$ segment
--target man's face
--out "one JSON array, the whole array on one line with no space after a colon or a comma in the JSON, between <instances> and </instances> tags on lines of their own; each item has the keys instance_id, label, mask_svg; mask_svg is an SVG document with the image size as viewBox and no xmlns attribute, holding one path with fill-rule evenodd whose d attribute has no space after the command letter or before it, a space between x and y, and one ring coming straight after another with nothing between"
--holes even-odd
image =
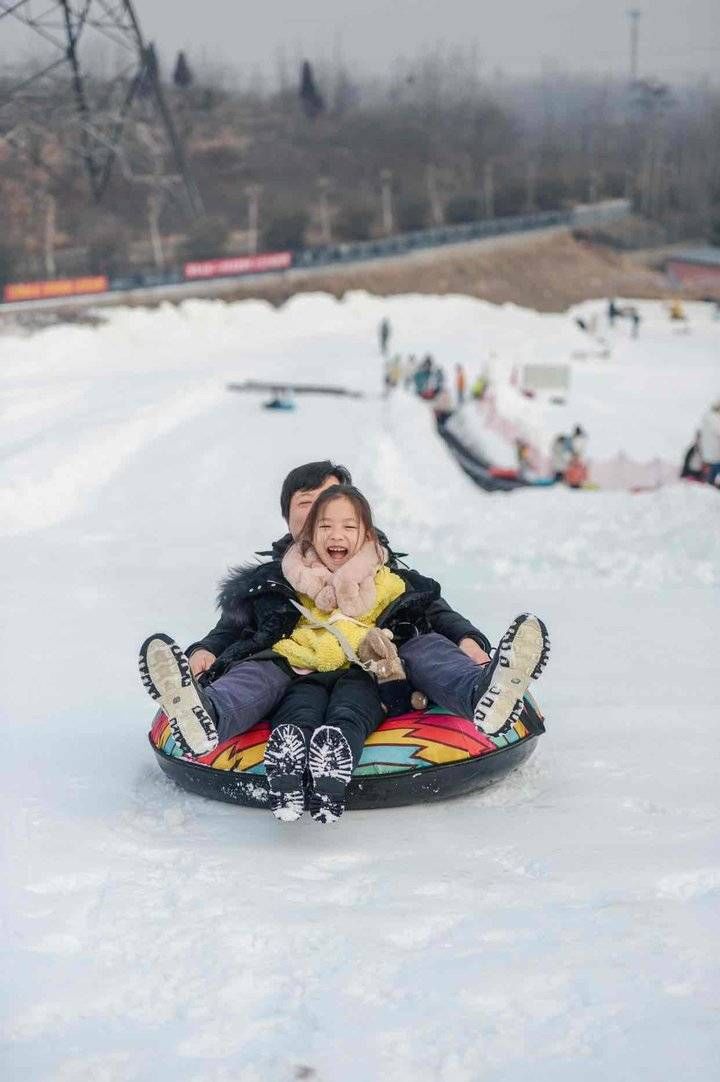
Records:
<instances>
[{"instance_id":1,"label":"man's face","mask_svg":"<svg viewBox=\"0 0 720 1082\"><path fill-rule=\"evenodd\" d=\"M315 501L322 491L341 482L335 475L330 475L321 485L314 489L308 490L299 490L293 494L290 501L288 519L288 527L293 539L297 540L302 530L308 515Z\"/></svg>"}]
</instances>

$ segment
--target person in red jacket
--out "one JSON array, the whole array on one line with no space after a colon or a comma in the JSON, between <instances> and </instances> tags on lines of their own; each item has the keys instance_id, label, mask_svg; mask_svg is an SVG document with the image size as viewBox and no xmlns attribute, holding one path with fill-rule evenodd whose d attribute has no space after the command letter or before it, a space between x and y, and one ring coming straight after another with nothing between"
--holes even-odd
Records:
<instances>
[{"instance_id":1,"label":"person in red jacket","mask_svg":"<svg viewBox=\"0 0 720 1082\"><path fill-rule=\"evenodd\" d=\"M581 458L577 455L573 455L565 471L565 482L570 488L579 489L583 487L587 480L588 476L588 471L587 467Z\"/></svg>"}]
</instances>

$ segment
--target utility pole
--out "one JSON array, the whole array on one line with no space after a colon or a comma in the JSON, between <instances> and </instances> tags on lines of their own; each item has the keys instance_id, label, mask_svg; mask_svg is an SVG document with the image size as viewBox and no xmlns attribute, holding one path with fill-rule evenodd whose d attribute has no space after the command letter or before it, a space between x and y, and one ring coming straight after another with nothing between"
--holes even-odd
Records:
<instances>
[{"instance_id":1,"label":"utility pole","mask_svg":"<svg viewBox=\"0 0 720 1082\"><path fill-rule=\"evenodd\" d=\"M248 198L248 249L251 254L256 254L258 250L259 236L259 203L261 186L257 184L250 184L245 187L245 191Z\"/></svg>"},{"instance_id":2,"label":"utility pole","mask_svg":"<svg viewBox=\"0 0 720 1082\"><path fill-rule=\"evenodd\" d=\"M321 231L321 236L323 244L330 244L332 239L330 218L328 196L328 190L330 186L330 179L324 176L317 179L317 183L319 191L319 212Z\"/></svg>"},{"instance_id":3,"label":"utility pole","mask_svg":"<svg viewBox=\"0 0 720 1082\"><path fill-rule=\"evenodd\" d=\"M56 273L55 250L56 216L56 201L54 196L48 193L45 206L44 252L45 272L48 278L53 278Z\"/></svg>"},{"instance_id":4,"label":"utility pole","mask_svg":"<svg viewBox=\"0 0 720 1082\"><path fill-rule=\"evenodd\" d=\"M526 181L526 213L533 213L536 208L536 165L533 160L529 160L527 164Z\"/></svg>"},{"instance_id":5,"label":"utility pole","mask_svg":"<svg viewBox=\"0 0 720 1082\"><path fill-rule=\"evenodd\" d=\"M427 168L426 176L428 195L431 213L431 220L433 225L442 225L444 217L442 203L439 193L437 181L437 171L435 165L431 164Z\"/></svg>"},{"instance_id":6,"label":"utility pole","mask_svg":"<svg viewBox=\"0 0 720 1082\"><path fill-rule=\"evenodd\" d=\"M487 162L484 167L483 176L483 196L484 212L485 218L490 219L494 217L494 170L492 162Z\"/></svg>"},{"instance_id":7,"label":"utility pole","mask_svg":"<svg viewBox=\"0 0 720 1082\"><path fill-rule=\"evenodd\" d=\"M632 85L637 82L638 74L639 33L639 21L643 12L638 9L630 9L627 13L630 23L630 80Z\"/></svg>"},{"instance_id":8,"label":"utility pole","mask_svg":"<svg viewBox=\"0 0 720 1082\"><path fill-rule=\"evenodd\" d=\"M159 223L161 204L161 199L158 191L153 191L148 194L147 209L150 238L155 266L161 269L164 265L164 255L160 230Z\"/></svg>"},{"instance_id":9,"label":"utility pole","mask_svg":"<svg viewBox=\"0 0 720 1082\"><path fill-rule=\"evenodd\" d=\"M383 232L388 236L392 234L394 229L393 216L392 193L392 172L388 169L383 169L380 174L381 184L382 217L383 225Z\"/></svg>"}]
</instances>

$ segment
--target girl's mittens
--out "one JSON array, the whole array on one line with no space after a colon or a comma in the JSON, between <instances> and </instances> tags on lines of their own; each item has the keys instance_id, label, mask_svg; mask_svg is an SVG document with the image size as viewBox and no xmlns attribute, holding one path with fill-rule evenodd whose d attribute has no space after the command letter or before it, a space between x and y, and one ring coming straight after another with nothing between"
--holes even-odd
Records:
<instances>
[{"instance_id":1,"label":"girl's mittens","mask_svg":"<svg viewBox=\"0 0 720 1082\"><path fill-rule=\"evenodd\" d=\"M313 783L313 790L310 797L310 810L313 820L324 823L335 822L343 813L345 806L346 790L352 774L353 764L352 754L349 743L339 728L332 726L320 726L312 735L309 751L309 768Z\"/></svg>"},{"instance_id":2,"label":"girl's mittens","mask_svg":"<svg viewBox=\"0 0 720 1082\"><path fill-rule=\"evenodd\" d=\"M284 724L273 730L266 744L264 762L268 784L271 810L276 818L285 822L295 821L301 817L305 809L304 775L307 767L308 753L303 732L298 726L291 724Z\"/></svg>"},{"instance_id":3,"label":"girl's mittens","mask_svg":"<svg viewBox=\"0 0 720 1082\"><path fill-rule=\"evenodd\" d=\"M389 630L375 627L369 629L358 649L358 656L363 664L369 664L370 670L376 677L379 683L402 680L406 679L404 667L392 638L392 634Z\"/></svg>"}]
</instances>

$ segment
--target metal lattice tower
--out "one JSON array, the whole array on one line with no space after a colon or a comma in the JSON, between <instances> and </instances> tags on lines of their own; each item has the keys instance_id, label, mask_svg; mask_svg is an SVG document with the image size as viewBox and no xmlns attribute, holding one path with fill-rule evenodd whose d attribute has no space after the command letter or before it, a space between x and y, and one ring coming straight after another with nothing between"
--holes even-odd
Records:
<instances>
[{"instance_id":1,"label":"metal lattice tower","mask_svg":"<svg viewBox=\"0 0 720 1082\"><path fill-rule=\"evenodd\" d=\"M81 160L93 197L99 202L106 191L114 168L118 168L128 181L148 186L153 192L184 192L189 212L194 216L203 210L200 195L187 164L183 146L158 75L158 62L153 44L144 41L132 1L125 0L0 0L0 46L9 46L18 71L22 41L26 55L33 55L19 78L3 77L0 81L0 140L27 154L46 135ZM36 159L33 164L44 166L52 174L52 165Z\"/></svg>"}]
</instances>

